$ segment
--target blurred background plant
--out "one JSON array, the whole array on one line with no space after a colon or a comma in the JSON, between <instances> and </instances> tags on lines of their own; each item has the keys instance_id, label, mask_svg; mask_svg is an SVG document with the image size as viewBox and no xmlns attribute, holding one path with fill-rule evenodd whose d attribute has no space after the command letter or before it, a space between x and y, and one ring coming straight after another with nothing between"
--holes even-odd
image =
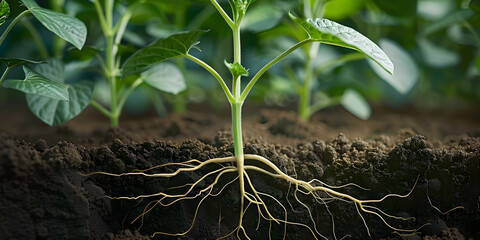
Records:
<instances>
[{"instance_id":1,"label":"blurred background plant","mask_svg":"<svg viewBox=\"0 0 480 240\"><path fill-rule=\"evenodd\" d=\"M353 0L256 0L246 16L243 38L244 65L254 73L282 49L292 45L293 41L306 38L291 26L297 27L286 15L289 11L307 17L325 17L355 29L378 44L395 63L394 77L388 75L357 52L321 45L310 45L296 51L288 60L269 71L252 91L250 100L262 105L296 107L300 117L305 120L322 109L339 104L359 118L366 119L370 116L372 103L397 108L412 106L423 108L438 108L448 104L466 103L475 106L480 101L480 54L479 50L480 8L479 0ZM208 0L175 0L153 1L116 0L113 18L117 21L133 3L139 4L132 15L119 46L120 64L132 53L155 40L183 30L202 29L214 29L203 36L199 45L207 62L226 76L230 73L224 65L225 53L233 52L228 27L220 18ZM85 79L96 83L94 99L104 106L109 106L110 92L99 71L98 53L104 51L104 38L92 3L84 0L52 0L48 1L37 1L39 5L75 16L87 24L88 32L86 47L81 52L49 34L46 30L36 27L37 22L30 21L31 28L15 28L0 49L0 56L36 56L40 59L51 57L62 58L65 65L65 79L72 83ZM152 109L163 116L170 112L182 113L191 107L193 103L218 109L224 109L223 94L213 78L194 64L179 59L169 62L169 72L162 75L173 81L185 81L186 90L176 95L141 85L132 92L125 104L126 111L135 114L142 114ZM6 23L20 13L19 1L9 0L12 11ZM0 98L17 98L18 94L10 90L0 89ZM10 73L12 78L23 73L19 69ZM40 37L45 47L37 47L36 43ZM218 2L228 10L228 0ZM39 32L35 38L30 34L32 28ZM5 24L0 27L0 32L5 28Z\"/></svg>"},{"instance_id":2,"label":"blurred background plant","mask_svg":"<svg viewBox=\"0 0 480 240\"><path fill-rule=\"evenodd\" d=\"M299 117L307 121L312 114L326 107L340 104L347 110L361 119L368 119L371 111L366 99L376 102L382 101L391 107L398 108L413 105L418 107L437 108L449 102L461 101L476 105L480 97L478 75L478 17L473 13L479 9L478 2L447 0L434 1L420 0L390 1L370 0L348 1L342 0L310 1L304 0L298 5L274 1L270 3L276 5L279 16L284 11L278 8L285 7L290 11L295 11L308 17L324 17L352 27L377 43L389 56L395 64L395 71L393 76L387 73L360 54L331 47L310 45L305 47L271 74L269 84L265 86L263 96L267 103L274 105L291 105L297 101ZM266 28L246 29L252 31L263 52L274 52L286 45L291 45L294 40L304 38L285 25L294 25L288 21L281 21L267 16L277 16L269 13L263 16L263 22L258 25ZM261 11L252 10L252 14L261 15ZM249 67L254 67L256 63L250 63ZM287 33L288 37L279 37ZM258 20L261 16L253 16ZM253 7L261 8L260 4Z\"/></svg>"}]
</instances>

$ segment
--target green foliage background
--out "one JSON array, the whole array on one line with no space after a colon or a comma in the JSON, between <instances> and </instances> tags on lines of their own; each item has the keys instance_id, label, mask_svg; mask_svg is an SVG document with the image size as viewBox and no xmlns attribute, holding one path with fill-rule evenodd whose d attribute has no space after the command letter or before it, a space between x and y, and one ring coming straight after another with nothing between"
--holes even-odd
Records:
<instances>
[{"instance_id":1,"label":"green foliage background","mask_svg":"<svg viewBox=\"0 0 480 240\"><path fill-rule=\"evenodd\" d=\"M480 32L480 4L478 0L397 0L393 1L371 0L333 0L325 1L258 0L250 2L242 34L243 66L250 72L255 72L280 52L307 35L287 17L289 12L302 17L318 17L306 15L305 6L321 3L323 16L355 29L375 42L390 42L398 52L395 65L407 65L403 73L394 73L399 78L391 81L413 85L404 92L399 92L381 78L365 59L324 66L329 61L352 51L321 45L315 63L317 75L311 87L314 93L313 101L340 96L348 89L354 89L370 102L382 102L395 107L415 105L430 108L439 108L452 101L475 105L480 102ZM137 50L157 40L182 31L199 29L210 30L201 37L198 46L202 51L191 49L190 53L199 56L225 76L231 74L224 61L232 62L232 41L230 30L208 0L116 0L114 19L118 19L131 5L138 4L119 48L123 62ZM101 81L96 68L99 64L94 56L102 50L104 41L92 3L84 0L36 0L37 4L45 8L62 12L80 19L89 30L84 49L79 50L68 44L59 45L55 43L57 37L51 34L30 17L21 23L25 26L29 24L38 30L47 52L62 60L66 68L65 81L72 84L87 80L91 84ZM215 79L202 69L188 61L172 60L170 64L175 64L181 71L186 82L187 89L176 96L169 93L161 93L156 90L141 90L133 92L128 102L138 102L134 106L144 105L143 109L154 107L161 114L165 114L165 105L170 111L183 112L192 103L205 103L211 106L225 107L224 96ZM253 90L250 100L263 104L278 106L294 106L298 100L289 77L293 76L301 80L305 56L302 51L297 51L282 64L275 67L264 76ZM4 58L23 58L37 60L46 59L45 53L32 36L27 27L16 26L2 45L0 55ZM25 8L18 0L3 0L10 4L11 14L4 19L6 23L0 26L1 33L9 22ZM17 92L0 88L0 102L21 97ZM10 72L9 79L23 79L21 67ZM227 10L231 11L226 0L218 2ZM243 14L241 9L233 9L236 15ZM408 64L401 63L407 59L412 59Z\"/></svg>"}]
</instances>

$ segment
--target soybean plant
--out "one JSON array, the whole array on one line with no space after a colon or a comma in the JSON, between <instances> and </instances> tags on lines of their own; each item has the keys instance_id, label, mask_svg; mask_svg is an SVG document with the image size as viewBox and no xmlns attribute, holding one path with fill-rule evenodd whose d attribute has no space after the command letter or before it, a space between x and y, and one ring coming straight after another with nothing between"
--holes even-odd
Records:
<instances>
[{"instance_id":1,"label":"soybean plant","mask_svg":"<svg viewBox=\"0 0 480 240\"><path fill-rule=\"evenodd\" d=\"M0 85L1 87L14 89L25 93L28 105L31 111L44 122L51 125L56 125L72 118L78 113L82 111L87 105L94 88L87 83L81 83L72 85L64 83L63 74L63 67L58 59L31 60L22 58L0 58L0 62L4 63L6 67L0 79ZM87 30L84 24L80 20L65 14L40 7L37 4L34 0L21 0L26 8L11 21L0 37L0 45L3 43L9 33L16 24L27 16L32 15L36 19L46 28L60 38L72 44L78 49L82 49L86 40ZM33 27L29 21L23 21L24 24L30 32L40 51L42 56L47 57L48 53L37 30ZM5 80L10 70L18 66L22 66L25 74L25 79L21 80ZM0 0L0 25L4 23L9 17L10 13L10 7L6 0ZM50 66L55 65L54 69ZM60 42L58 39L54 42Z\"/></svg>"},{"instance_id":2,"label":"soybean plant","mask_svg":"<svg viewBox=\"0 0 480 240\"><path fill-rule=\"evenodd\" d=\"M178 33L157 41L137 52L128 59L123 67L122 79L132 75L141 74L155 64L173 58L183 57L190 60L197 64L213 75L223 89L225 96L231 107L233 136L234 156L201 161L194 159L178 163L169 163L146 170L119 174L96 172L88 175L99 174L117 177L135 175L149 177L171 178L183 173L198 171L208 166L220 166L204 175L194 182L175 187L176 191L183 192L173 194L162 192L146 195L113 197L113 199L141 199L154 197L159 198L147 205L144 212L136 219L141 219L156 206L168 206L178 201L199 198L198 204L190 227L184 231L176 233L156 232L152 235L162 235L179 236L188 234L194 226L198 211L203 202L209 197L219 195L228 185L239 182L240 209L237 226L220 240L234 234L239 239L243 238L252 239L245 226L245 214L247 210L256 209L259 217L258 222L262 219L271 223L284 225L283 240L287 234L287 225L306 227L316 239L322 238L327 239L317 229L312 217L313 226L309 226L305 223L293 222L289 220L286 208L274 196L256 189L257 182L252 181L251 174L255 173L286 182L293 186L295 199L306 208L309 214L311 210L296 196L300 195L312 197L317 204L324 204L331 200L339 200L352 203L357 209L359 215L363 220L368 233L369 229L362 214L371 214L378 217L392 230L402 233L414 233L417 229L407 229L397 228L387 223L389 219L406 219L390 215L373 205L390 197L405 197L409 195L389 194L380 199L363 200L342 192L342 187L331 186L317 179L302 180L291 176L283 171L268 159L260 155L244 154L242 127L242 106L253 87L266 71L297 49L308 44L318 42L352 49L366 55L391 74L394 69L392 62L378 46L355 30L326 19L318 18L303 19L290 14L290 18L307 32L309 37L297 43L272 60L251 77L243 89L241 84L242 78L249 76L249 72L242 66L241 35L241 26L248 8L254 0L229 0L232 15L227 14L221 5L215 0L210 1L231 29L233 36L233 59L231 63L226 62L226 67L231 71L231 90L222 76L208 64L189 53L191 49L197 47L198 38L206 32L200 30ZM267 203L274 201L284 209L285 216L275 217ZM150 170L166 166L178 168L173 172L149 173Z\"/></svg>"},{"instance_id":3,"label":"soybean plant","mask_svg":"<svg viewBox=\"0 0 480 240\"><path fill-rule=\"evenodd\" d=\"M93 0L93 4L105 39L105 51L103 56L97 55L104 76L107 81L110 92L109 109L106 108L95 99L91 100L90 104L110 119L111 126L118 126L121 113L125 103L132 92L142 84L146 84L149 86L168 93L177 94L185 89L185 85L182 74L176 66L170 63L159 63L139 75L132 76L127 79L120 79L122 72L121 63L122 59L122 55L119 50L122 39L126 31L128 24L137 8L147 4L155 4L156 1L150 1L146 0L138 1L129 1L131 4L125 8L119 20L115 22L113 17L116 3L114 0L107 0L103 1L97 0Z\"/></svg>"}]
</instances>

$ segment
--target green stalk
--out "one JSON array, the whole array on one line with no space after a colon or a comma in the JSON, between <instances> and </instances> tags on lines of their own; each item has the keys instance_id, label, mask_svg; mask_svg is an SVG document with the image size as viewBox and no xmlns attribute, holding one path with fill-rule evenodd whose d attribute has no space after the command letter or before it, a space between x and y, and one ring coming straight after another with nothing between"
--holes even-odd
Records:
<instances>
[{"instance_id":1,"label":"green stalk","mask_svg":"<svg viewBox=\"0 0 480 240\"><path fill-rule=\"evenodd\" d=\"M104 16L103 10L98 0L94 0L94 4L98 17L100 21L100 25L104 33L108 32L108 27L105 18L105 14Z\"/></svg>"},{"instance_id":2,"label":"green stalk","mask_svg":"<svg viewBox=\"0 0 480 240\"><path fill-rule=\"evenodd\" d=\"M233 94L234 102L231 102L232 118L232 129L234 145L234 149L237 168L239 176L239 180L241 201L241 209L239 221L239 226L241 226L243 221L243 214L245 195L244 162L242 123L241 115L242 111L242 107L244 100L241 99L241 76L237 77L233 76ZM240 32L241 18L234 25L232 29L233 33L234 61L241 64L241 37Z\"/></svg>"},{"instance_id":3,"label":"green stalk","mask_svg":"<svg viewBox=\"0 0 480 240\"><path fill-rule=\"evenodd\" d=\"M243 157L243 147L241 125L241 112L243 101L241 98L241 75L233 79L233 97L235 101L231 103L232 109L233 130L235 154L236 157ZM240 27L240 23L236 23L233 29L233 35L234 57L234 62L241 64L241 46Z\"/></svg>"},{"instance_id":4,"label":"green stalk","mask_svg":"<svg viewBox=\"0 0 480 240\"><path fill-rule=\"evenodd\" d=\"M0 79L0 88L1 88L3 81L6 77L11 68L9 67L7 67L4 72Z\"/></svg>"},{"instance_id":5,"label":"green stalk","mask_svg":"<svg viewBox=\"0 0 480 240\"><path fill-rule=\"evenodd\" d=\"M209 65L201 60L191 55L188 54L184 56L184 57L196 63L205 69L213 75L217 80L221 86L229 102L231 103L235 101L235 99L222 77Z\"/></svg>"},{"instance_id":6,"label":"green stalk","mask_svg":"<svg viewBox=\"0 0 480 240\"><path fill-rule=\"evenodd\" d=\"M119 117L117 113L117 92L116 79L117 71L115 63L115 35L113 23L114 0L105 0L105 10L104 21L101 21L102 25L104 24L106 25L102 27L106 41L106 66L107 70L106 75L109 82L111 95L110 118L111 126L118 126L118 119ZM102 19L104 15L100 14L100 19Z\"/></svg>"},{"instance_id":7,"label":"green stalk","mask_svg":"<svg viewBox=\"0 0 480 240\"><path fill-rule=\"evenodd\" d=\"M302 89L299 83L300 83L299 79L298 79L293 70L291 66L287 64L284 64L283 67L285 70L285 74L286 72L287 77L290 81L294 88L297 94L300 95L302 91Z\"/></svg>"},{"instance_id":8,"label":"green stalk","mask_svg":"<svg viewBox=\"0 0 480 240\"><path fill-rule=\"evenodd\" d=\"M131 93L139 86L143 83L142 79L140 78L139 78L133 82L129 87L122 95L122 97L119 102L117 106L117 108L115 112L111 112L114 114L112 114L114 118L118 119L121 114L123 107Z\"/></svg>"},{"instance_id":9,"label":"green stalk","mask_svg":"<svg viewBox=\"0 0 480 240\"><path fill-rule=\"evenodd\" d=\"M233 29L234 25L234 23L230 17L228 15L218 3L216 0L210 0L210 1L221 15L229 26Z\"/></svg>"},{"instance_id":10,"label":"green stalk","mask_svg":"<svg viewBox=\"0 0 480 240\"><path fill-rule=\"evenodd\" d=\"M187 103L186 98L188 97L184 94L186 93L180 93L178 94L173 96L173 112L178 115L180 115L184 114L187 110Z\"/></svg>"},{"instance_id":11,"label":"green stalk","mask_svg":"<svg viewBox=\"0 0 480 240\"><path fill-rule=\"evenodd\" d=\"M53 43L53 48L54 56L58 58L61 58L63 54L63 49L65 48L66 42L66 41L57 36L54 36ZM65 0L51 0L50 3L51 7L52 5L52 10L56 12L63 12L63 8Z\"/></svg>"},{"instance_id":12,"label":"green stalk","mask_svg":"<svg viewBox=\"0 0 480 240\"><path fill-rule=\"evenodd\" d=\"M90 102L90 106L91 105L95 108L101 113L106 116L106 117L111 118L111 114L112 115L110 111L109 111L105 108L99 103L94 100L91 100Z\"/></svg>"},{"instance_id":13,"label":"green stalk","mask_svg":"<svg viewBox=\"0 0 480 240\"><path fill-rule=\"evenodd\" d=\"M24 16L32 12L29 11L31 10L26 10L21 13L13 20L12 21L8 26L3 33L0 38L0 45L1 45L8 34L15 24Z\"/></svg>"},{"instance_id":14,"label":"green stalk","mask_svg":"<svg viewBox=\"0 0 480 240\"><path fill-rule=\"evenodd\" d=\"M306 66L305 69L306 73L305 78L303 83L303 87L300 95L300 99L298 108L299 114L301 119L306 122L310 118L311 112L310 113L311 84L313 79L313 75L312 58L309 56L307 56Z\"/></svg>"},{"instance_id":15,"label":"green stalk","mask_svg":"<svg viewBox=\"0 0 480 240\"><path fill-rule=\"evenodd\" d=\"M243 215L245 195L245 187L244 170L245 172L244 157L243 145L242 134L242 122L241 115L243 102L239 102L237 103L231 103L232 117L232 126L234 145L235 158L236 162L237 170L239 176L240 198L240 209L239 226L241 226L243 221Z\"/></svg>"},{"instance_id":16,"label":"green stalk","mask_svg":"<svg viewBox=\"0 0 480 240\"><path fill-rule=\"evenodd\" d=\"M243 170L243 156L244 154L243 149L242 128L241 116L243 103L239 102L240 103L233 103L231 104L232 114L232 129L233 133L234 147L235 155L237 159L238 168L242 168Z\"/></svg>"},{"instance_id":17,"label":"green stalk","mask_svg":"<svg viewBox=\"0 0 480 240\"><path fill-rule=\"evenodd\" d=\"M311 116L313 112L311 110L311 86L314 79L314 68L313 63L317 56L318 50L320 43L314 43L306 49L306 55L305 74L305 78L303 82L303 87L300 93L300 99L298 108L298 112L300 117L303 121L307 122ZM321 17L323 14L323 10L325 5L322 0L321 0L314 3L313 5L307 1L304 2L304 11L305 15L309 18L316 17Z\"/></svg>"},{"instance_id":18,"label":"green stalk","mask_svg":"<svg viewBox=\"0 0 480 240\"><path fill-rule=\"evenodd\" d=\"M112 35L106 35L106 44L107 42L106 54L107 76L110 85L111 99L111 105L110 109L112 113L116 113L117 111L117 97L116 80L115 61L115 57L113 52L114 44L114 36ZM118 126L118 118L116 114L112 114L111 119L111 125L114 126Z\"/></svg>"},{"instance_id":19,"label":"green stalk","mask_svg":"<svg viewBox=\"0 0 480 240\"><path fill-rule=\"evenodd\" d=\"M300 42L299 42L287 50L271 61L260 70L257 73L250 81L243 91L243 92L240 99L242 102L244 101L255 84L263 74L277 63L282 60L286 57L291 53L300 47L301 47L306 44L315 41L309 38Z\"/></svg>"},{"instance_id":20,"label":"green stalk","mask_svg":"<svg viewBox=\"0 0 480 240\"><path fill-rule=\"evenodd\" d=\"M240 29L239 24L234 27L233 32L234 52L234 62L239 63L241 66L241 44ZM232 82L233 88L234 97L237 101L238 100L241 94L241 76L239 76L235 79L232 79L233 83Z\"/></svg>"},{"instance_id":21,"label":"green stalk","mask_svg":"<svg viewBox=\"0 0 480 240\"><path fill-rule=\"evenodd\" d=\"M121 109L127 97L139 84L135 84L131 86L131 92L130 88L120 100L120 103L117 94L117 77L119 69L119 60L117 63L117 44L119 43L124 32L127 24L131 16L131 12L127 12L115 26L113 20L114 0L105 0L105 10L103 10L99 0L94 0L94 4L106 42L106 46L105 61L98 57L105 75L110 85L111 101L110 111L103 108L100 108L99 105L92 101L91 104L106 116L110 118L111 126L118 126Z\"/></svg>"}]
</instances>

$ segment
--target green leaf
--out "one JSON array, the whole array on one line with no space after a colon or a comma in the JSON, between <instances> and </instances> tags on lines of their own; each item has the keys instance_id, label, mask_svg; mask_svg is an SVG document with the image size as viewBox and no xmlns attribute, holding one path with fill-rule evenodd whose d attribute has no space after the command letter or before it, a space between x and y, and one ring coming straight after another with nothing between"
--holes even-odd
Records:
<instances>
[{"instance_id":1,"label":"green leaf","mask_svg":"<svg viewBox=\"0 0 480 240\"><path fill-rule=\"evenodd\" d=\"M82 112L88 105L93 94L93 84L87 81L73 84L65 84L64 71L64 64L58 59L48 59L46 64L35 65L35 71L60 84L63 84L68 89L69 101L63 101L30 94L26 94L27 103L30 109L36 116L49 125L54 126L70 120Z\"/></svg>"},{"instance_id":2,"label":"green leaf","mask_svg":"<svg viewBox=\"0 0 480 240\"><path fill-rule=\"evenodd\" d=\"M0 0L0 25L2 25L6 20L9 17L10 13L10 9L9 5L6 0Z\"/></svg>"},{"instance_id":3,"label":"green leaf","mask_svg":"<svg viewBox=\"0 0 480 240\"><path fill-rule=\"evenodd\" d=\"M34 67L34 71L46 77L51 80L62 84L65 82L64 79L64 66L60 59L52 58L51 59L47 59L45 64L41 64L37 65Z\"/></svg>"},{"instance_id":4,"label":"green leaf","mask_svg":"<svg viewBox=\"0 0 480 240\"><path fill-rule=\"evenodd\" d=\"M228 0L232 8L233 13L234 17L234 21L244 17L248 8L250 5L250 4L254 2L254 0Z\"/></svg>"},{"instance_id":5,"label":"green leaf","mask_svg":"<svg viewBox=\"0 0 480 240\"><path fill-rule=\"evenodd\" d=\"M25 80L8 80L3 83L3 87L8 88L15 89L22 92L29 94L33 94L43 96L49 98L67 101L69 100L68 91L62 84L53 81L40 74L25 66L24 65L23 69L25 73Z\"/></svg>"},{"instance_id":6,"label":"green leaf","mask_svg":"<svg viewBox=\"0 0 480 240\"><path fill-rule=\"evenodd\" d=\"M445 17L429 25L425 28L424 35L429 35L436 32L448 27L449 27L457 23L460 23L468 19L474 15L473 11L469 9L463 9L452 13Z\"/></svg>"},{"instance_id":7,"label":"green leaf","mask_svg":"<svg viewBox=\"0 0 480 240\"><path fill-rule=\"evenodd\" d=\"M68 15L39 7L34 0L22 0L26 7L30 10L37 20L38 20L49 30L64 40L73 44L76 48L81 49L86 41L87 29L84 23L79 20Z\"/></svg>"},{"instance_id":8,"label":"green leaf","mask_svg":"<svg viewBox=\"0 0 480 240\"><path fill-rule=\"evenodd\" d=\"M233 79L237 79L239 76L243 76L247 77L249 74L248 70L245 69L242 65L237 62L233 63L228 63L225 59L224 63L230 71L232 73Z\"/></svg>"},{"instance_id":9,"label":"green leaf","mask_svg":"<svg viewBox=\"0 0 480 240\"><path fill-rule=\"evenodd\" d=\"M55 126L63 123L75 117L83 111L88 106L93 94L93 83L87 81L76 83L77 84L67 85L70 101L63 101L55 99L43 97L38 95L27 94L26 97L27 103L31 111L44 122L51 126Z\"/></svg>"},{"instance_id":10,"label":"green leaf","mask_svg":"<svg viewBox=\"0 0 480 240\"><path fill-rule=\"evenodd\" d=\"M8 68L12 68L18 66L28 64L35 64L44 63L41 61L30 60L19 58L14 58L16 59L8 58L0 58L0 62L4 63Z\"/></svg>"},{"instance_id":11,"label":"green leaf","mask_svg":"<svg viewBox=\"0 0 480 240\"><path fill-rule=\"evenodd\" d=\"M173 94L177 94L182 91L186 89L186 84L183 75L179 69L174 65L170 63L165 63L161 62L163 63L158 63L153 66L146 71L141 74L141 79L150 86L159 90Z\"/></svg>"},{"instance_id":12,"label":"green leaf","mask_svg":"<svg viewBox=\"0 0 480 240\"><path fill-rule=\"evenodd\" d=\"M445 17L449 13L455 11L456 7L455 1L449 0L420 0L418 1L417 12L417 16L424 19L432 21L436 21L440 20Z\"/></svg>"},{"instance_id":13,"label":"green leaf","mask_svg":"<svg viewBox=\"0 0 480 240\"><path fill-rule=\"evenodd\" d=\"M363 96L356 91L352 89L346 89L341 99L341 105L348 111L357 117L363 120L366 120L370 118L371 114L371 109L368 103L363 97Z\"/></svg>"},{"instance_id":14,"label":"green leaf","mask_svg":"<svg viewBox=\"0 0 480 240\"><path fill-rule=\"evenodd\" d=\"M393 61L396 67L395 71L395 75L388 74L385 70L372 61L368 61L373 70L377 73L377 75L385 81L395 89L402 94L408 93L415 85L418 81L420 77L420 72L418 67L413 58L409 55L407 51L394 42L390 40L386 39L380 39L380 46Z\"/></svg>"},{"instance_id":15,"label":"green leaf","mask_svg":"<svg viewBox=\"0 0 480 240\"><path fill-rule=\"evenodd\" d=\"M461 61L459 54L455 52L438 46L433 43L425 38L419 38L417 41L424 61L428 65L432 67L441 68L453 66L457 64Z\"/></svg>"},{"instance_id":16,"label":"green leaf","mask_svg":"<svg viewBox=\"0 0 480 240\"><path fill-rule=\"evenodd\" d=\"M122 79L135 74L139 74L155 64L172 58L185 56L190 50L190 49L198 44L198 38L207 31L198 31L184 32L175 34L163 39L160 39L148 46L134 53L131 57L127 59L123 67Z\"/></svg>"},{"instance_id":17,"label":"green leaf","mask_svg":"<svg viewBox=\"0 0 480 240\"><path fill-rule=\"evenodd\" d=\"M348 48L358 51L365 54L377 63L392 75L394 70L394 65L385 53L372 41L355 30L332 21L323 18L307 19L298 18L290 14L290 17L304 28L312 40L327 44Z\"/></svg>"},{"instance_id":18,"label":"green leaf","mask_svg":"<svg viewBox=\"0 0 480 240\"><path fill-rule=\"evenodd\" d=\"M262 5L255 6L250 9L242 22L242 29L256 33L261 32L272 28L279 24L283 16L284 12L283 10L275 5L269 4L260 4Z\"/></svg>"}]
</instances>

